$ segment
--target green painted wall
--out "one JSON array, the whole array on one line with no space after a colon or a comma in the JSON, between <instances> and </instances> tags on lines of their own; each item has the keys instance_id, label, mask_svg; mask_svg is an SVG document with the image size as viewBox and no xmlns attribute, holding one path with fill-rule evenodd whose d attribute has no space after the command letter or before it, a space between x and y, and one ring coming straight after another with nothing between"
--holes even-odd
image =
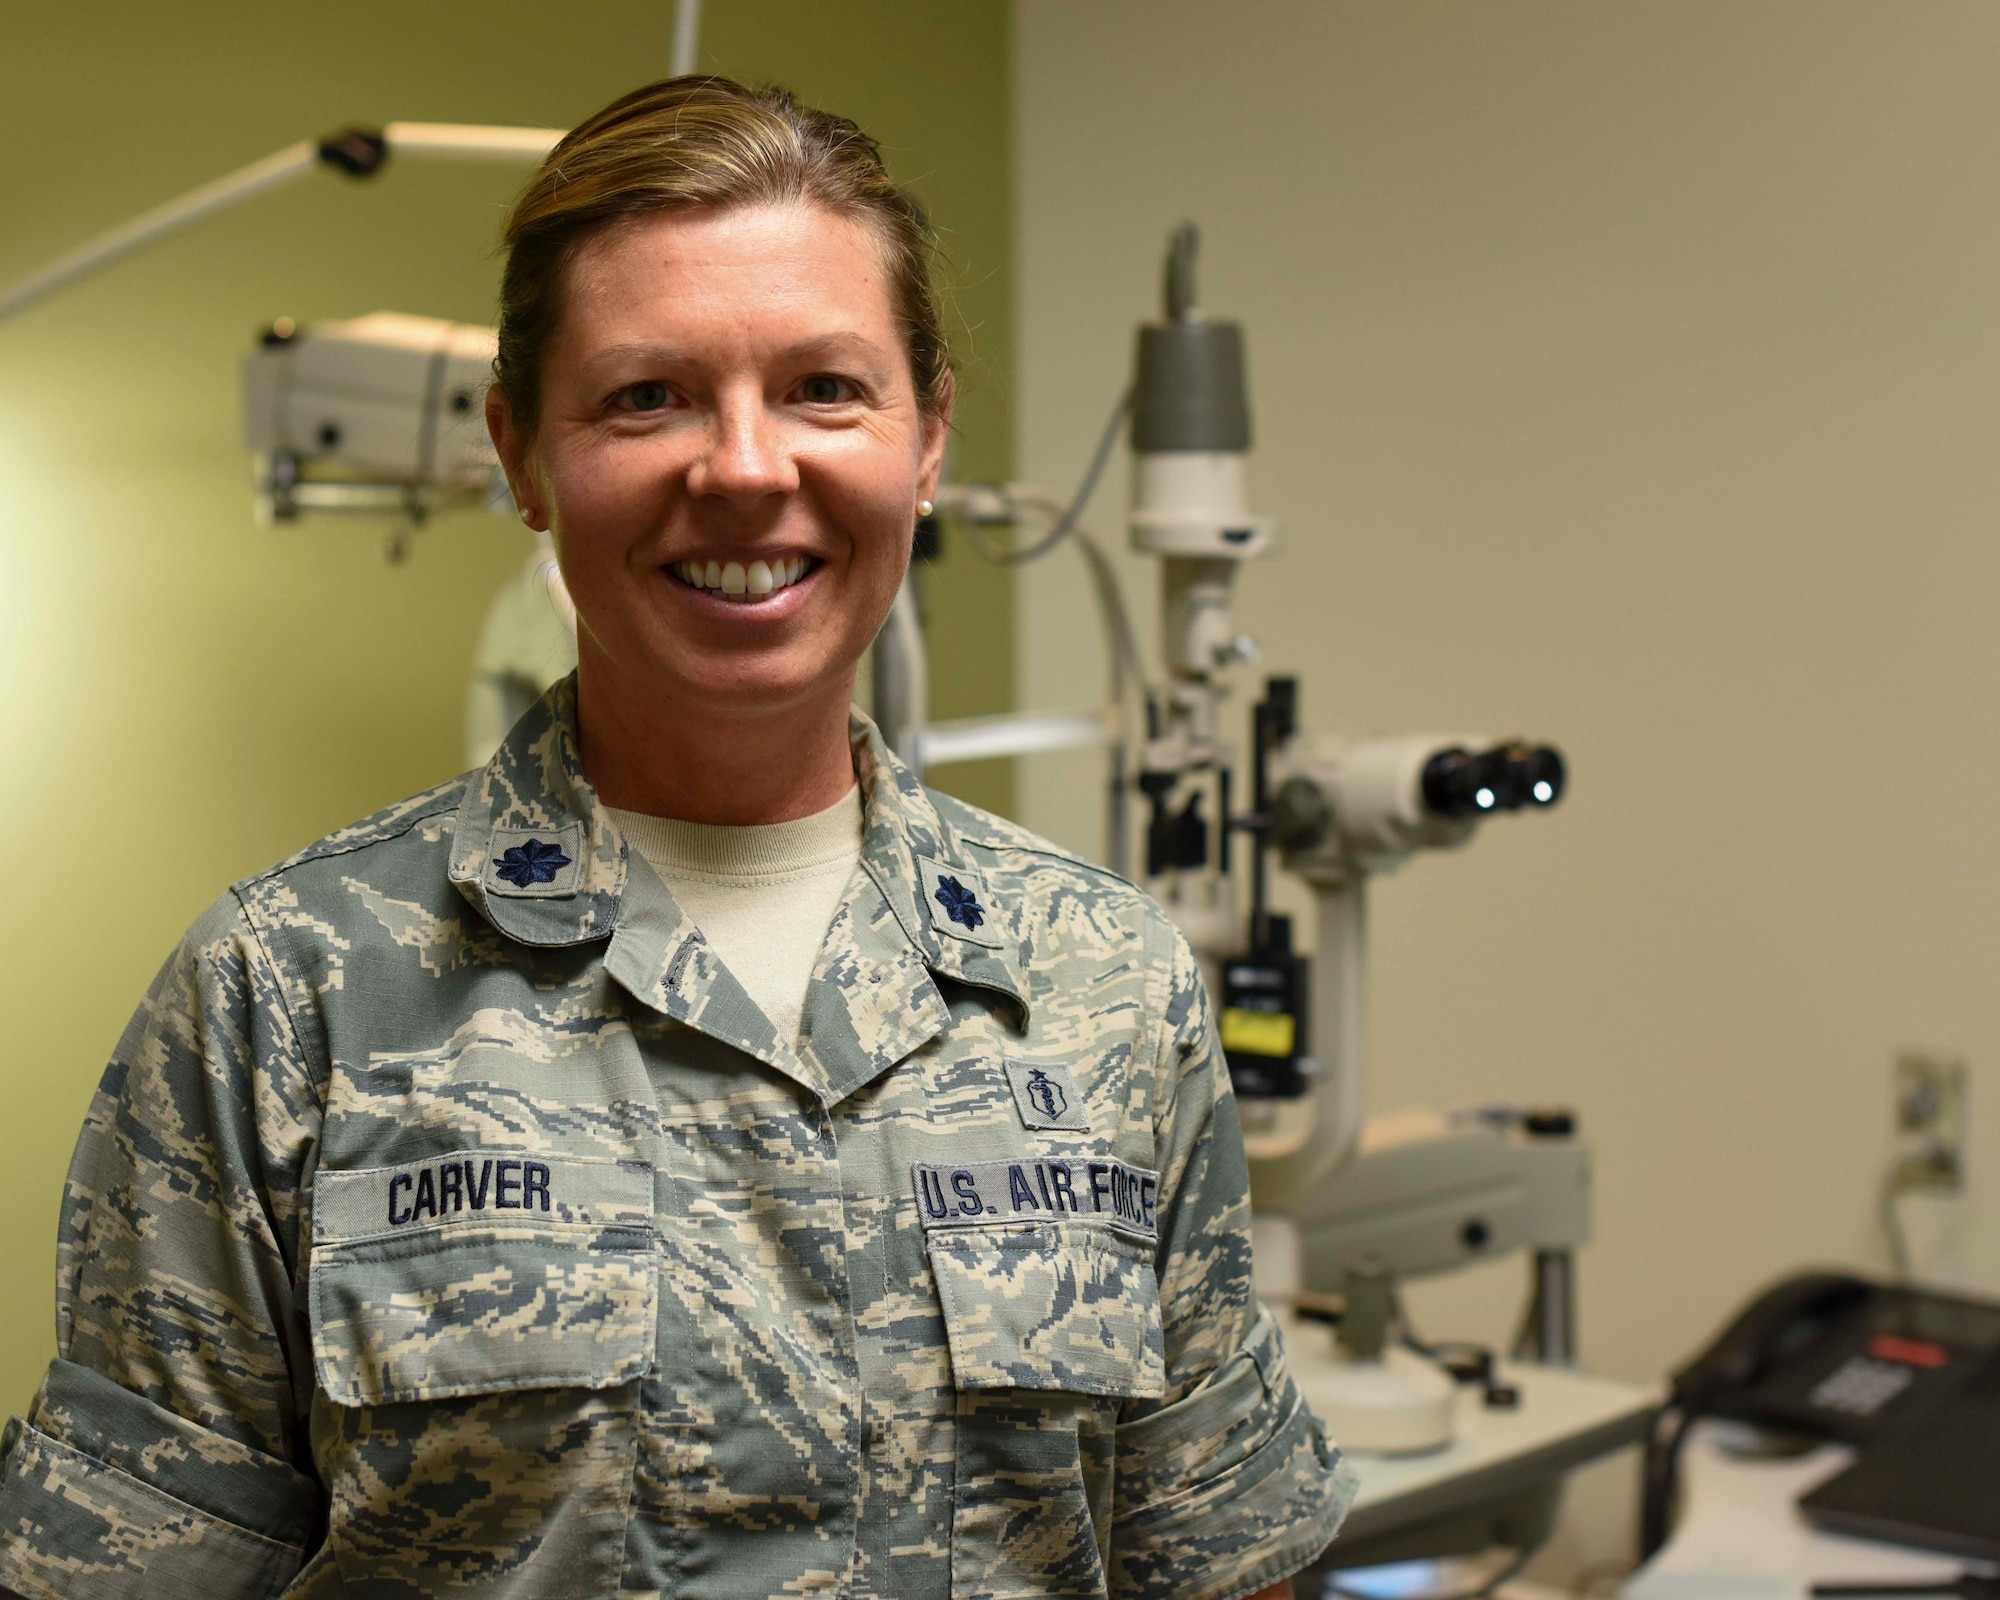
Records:
<instances>
[{"instance_id":1,"label":"green painted wall","mask_svg":"<svg viewBox=\"0 0 2000 1600\"><path fill-rule=\"evenodd\" d=\"M406 567L383 564L384 524L315 522L272 532L252 526L247 461L238 444L237 363L257 329L279 313L306 320L386 309L490 321L498 223L521 171L405 165L364 186L322 175L187 233L0 327L0 678L0 745L14 753L5 888L13 913L0 922L0 1203L11 1224L0 1239L0 1403L19 1408L52 1351L53 1239L62 1175L90 1092L126 1018L177 935L224 886L316 836L457 770L463 685L483 604L524 555L521 529L485 515L445 519L424 534ZM303 136L393 118L565 125L667 67L672 5L612 0L561 6L506 0L160 7L121 3L15 9L0 73L0 282L149 205ZM1008 165L1004 0L711 0L703 66L784 83L861 121L932 205L951 256L965 377L958 470L987 477L1007 471ZM938 715L1004 709L1010 697L1010 587L960 555L933 574ZM1005 772L964 769L958 788L989 805L1010 802Z\"/></svg>"}]
</instances>

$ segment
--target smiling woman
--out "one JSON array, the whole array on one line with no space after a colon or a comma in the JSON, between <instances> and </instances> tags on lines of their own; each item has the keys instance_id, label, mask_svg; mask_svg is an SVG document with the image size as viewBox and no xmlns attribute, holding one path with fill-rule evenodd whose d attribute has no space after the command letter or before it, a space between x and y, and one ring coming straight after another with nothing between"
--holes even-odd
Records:
<instances>
[{"instance_id":1,"label":"smiling woman","mask_svg":"<svg viewBox=\"0 0 2000 1600\"><path fill-rule=\"evenodd\" d=\"M849 704L857 665L891 606L938 475L954 392L928 284L924 221L852 124L718 79L678 79L629 95L563 140L514 212L490 424L524 518L551 531L578 616L578 671L522 718L487 767L330 836L224 895L166 964L105 1074L72 1166L63 1218L59 1355L0 1467L0 1586L26 1597L583 1595L1154 1596L1231 1600L1284 1585L1331 1540L1354 1484L1290 1379L1278 1325L1253 1299L1246 1168L1226 1071L1193 955L1161 912L1130 886L1001 820L923 788Z\"/></svg>"},{"instance_id":2,"label":"smiling woman","mask_svg":"<svg viewBox=\"0 0 2000 1600\"><path fill-rule=\"evenodd\" d=\"M726 208L687 206L598 226L564 261L568 291L532 380L516 376L504 354L488 414L525 520L551 530L579 620L579 679L586 768L607 802L641 811L718 824L774 823L820 811L854 785L845 720L858 662L889 612L908 561L918 506L935 492L952 395L947 368L927 399L915 385L879 229L804 198L754 199ZM533 397L517 407L508 383Z\"/></svg>"}]
</instances>

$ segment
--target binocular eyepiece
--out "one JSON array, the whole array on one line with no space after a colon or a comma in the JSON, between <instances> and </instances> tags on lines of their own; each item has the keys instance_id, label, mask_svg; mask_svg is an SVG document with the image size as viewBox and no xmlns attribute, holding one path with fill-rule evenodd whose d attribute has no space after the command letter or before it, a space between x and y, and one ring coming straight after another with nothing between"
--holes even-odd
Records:
<instances>
[{"instance_id":1,"label":"binocular eyepiece","mask_svg":"<svg viewBox=\"0 0 2000 1600\"><path fill-rule=\"evenodd\" d=\"M1421 793L1426 808L1439 817L1453 819L1555 805L1563 794L1567 774L1561 753L1552 746L1536 746L1510 741L1476 753L1457 746L1437 753L1425 764L1421 776Z\"/></svg>"}]
</instances>

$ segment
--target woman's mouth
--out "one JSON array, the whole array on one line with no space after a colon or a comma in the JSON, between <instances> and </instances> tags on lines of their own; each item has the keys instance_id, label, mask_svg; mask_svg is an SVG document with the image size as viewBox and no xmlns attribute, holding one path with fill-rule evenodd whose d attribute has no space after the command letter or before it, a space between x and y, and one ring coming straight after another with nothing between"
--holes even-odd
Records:
<instances>
[{"instance_id":1,"label":"woman's mouth","mask_svg":"<svg viewBox=\"0 0 2000 1600\"><path fill-rule=\"evenodd\" d=\"M670 563L668 570L679 581L728 601L754 603L765 600L800 581L820 565L819 559L807 556L797 556L768 561L760 559L748 562L688 561Z\"/></svg>"}]
</instances>

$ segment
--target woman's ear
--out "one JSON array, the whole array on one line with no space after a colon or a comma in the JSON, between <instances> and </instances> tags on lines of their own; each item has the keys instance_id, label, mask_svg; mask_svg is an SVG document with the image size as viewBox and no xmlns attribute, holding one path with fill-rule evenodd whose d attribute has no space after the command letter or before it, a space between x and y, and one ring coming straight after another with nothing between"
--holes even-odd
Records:
<instances>
[{"instance_id":1,"label":"woman's ear","mask_svg":"<svg viewBox=\"0 0 2000 1600\"><path fill-rule=\"evenodd\" d=\"M545 507L536 493L532 457L532 439L518 424L505 391L497 382L486 390L485 413L488 430L522 521L537 531L546 531L549 525Z\"/></svg>"},{"instance_id":2,"label":"woman's ear","mask_svg":"<svg viewBox=\"0 0 2000 1600\"><path fill-rule=\"evenodd\" d=\"M937 411L924 411L922 423L923 434L919 465L918 498L926 500L935 499L955 405L955 375L948 368L944 375Z\"/></svg>"}]
</instances>

